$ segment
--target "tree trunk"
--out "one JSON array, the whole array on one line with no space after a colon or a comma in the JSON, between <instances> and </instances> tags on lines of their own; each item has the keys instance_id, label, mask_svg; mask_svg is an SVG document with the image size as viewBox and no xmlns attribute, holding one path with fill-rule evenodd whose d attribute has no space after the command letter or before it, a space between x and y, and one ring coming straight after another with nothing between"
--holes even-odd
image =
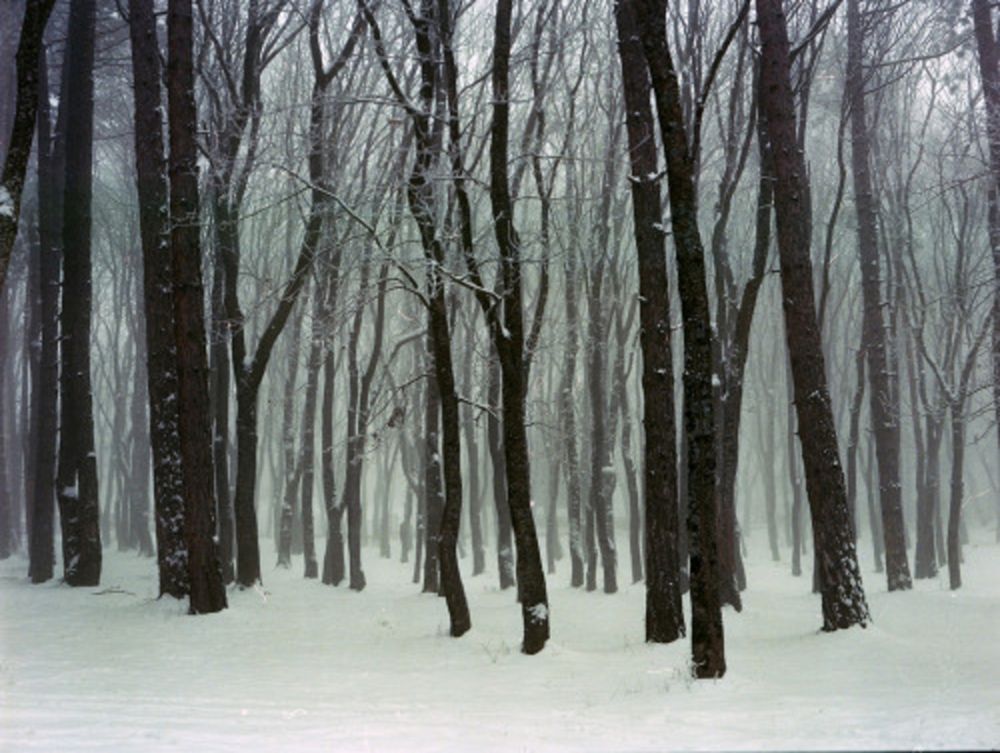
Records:
<instances>
[{"instance_id":1,"label":"tree trunk","mask_svg":"<svg viewBox=\"0 0 1000 753\"><path fill-rule=\"evenodd\" d=\"M131 0L129 17L135 99L136 169L139 200L143 263L142 267L145 335L145 363L149 402L149 435L153 461L155 524L160 593L183 599L189 592L187 550L184 538L184 499L177 406L177 375L173 304L171 293L172 277L167 209L168 192L161 103L161 61L152 0Z\"/></svg>"},{"instance_id":2,"label":"tree trunk","mask_svg":"<svg viewBox=\"0 0 1000 753\"><path fill-rule=\"evenodd\" d=\"M681 597L678 544L679 528L677 489L677 465L673 365L670 338L670 301L660 188L655 178L658 162L647 65L637 35L633 3L621 0L614 6L625 101L635 239L637 252L640 304L640 345L642 353L643 448L646 578L646 641L667 643L684 636L685 629Z\"/></svg>"},{"instance_id":3,"label":"tree trunk","mask_svg":"<svg viewBox=\"0 0 1000 753\"><path fill-rule=\"evenodd\" d=\"M487 416L487 435L492 468L492 489L496 512L497 563L500 589L504 590L516 584L510 508L507 503L507 489L503 442L503 430L500 416L501 406L500 388L501 380L499 361L494 348L489 367L487 397L490 412Z\"/></svg>"},{"instance_id":4,"label":"tree trunk","mask_svg":"<svg viewBox=\"0 0 1000 753\"><path fill-rule=\"evenodd\" d=\"M581 587L584 581L583 520L583 509L576 417L574 399L578 345L579 315L577 299L577 258L575 249L569 247L566 251L565 274L566 348L559 399L559 406L565 455L565 466L567 489L567 524L571 565L571 586Z\"/></svg>"},{"instance_id":5,"label":"tree trunk","mask_svg":"<svg viewBox=\"0 0 1000 753\"><path fill-rule=\"evenodd\" d=\"M824 360L814 297L810 242L809 194L804 156L797 148L796 119L790 72L790 57L786 23L781 0L756 0L758 26L762 45L760 97L770 143L775 146L773 153L775 173L775 211L787 338L790 354L798 427L808 427L810 442L801 442L807 492L812 514L815 556L819 557L822 593L823 629L828 631L866 624L870 618L863 589L851 530L843 471L839 461L834 419L827 386Z\"/></svg>"},{"instance_id":6,"label":"tree trunk","mask_svg":"<svg viewBox=\"0 0 1000 753\"><path fill-rule=\"evenodd\" d=\"M992 179L988 197L989 205L988 210L989 238L994 266L993 299L992 316L993 322L992 341L993 389L995 421L997 428L998 443L1000 443L1000 46L994 32L990 0L972 0L972 11L981 79L987 115L987 135ZM1000 542L1000 522L998 522L997 539Z\"/></svg>"},{"instance_id":7,"label":"tree trunk","mask_svg":"<svg viewBox=\"0 0 1000 753\"><path fill-rule=\"evenodd\" d=\"M965 424L964 401L951 404L951 474L947 534L947 543L949 586L951 590L957 590L962 586L961 571L961 551L960 528L964 489Z\"/></svg>"},{"instance_id":8,"label":"tree trunk","mask_svg":"<svg viewBox=\"0 0 1000 753\"><path fill-rule=\"evenodd\" d=\"M38 392L32 396L37 425L35 440L35 469L32 498L33 508L29 517L29 577L33 583L44 583L53 577L54 555L54 514L56 495L56 467L58 439L59 359L59 301L61 254L62 192L66 98L60 97L60 114L55 139L51 133L47 55L43 49L39 57L39 103L37 115L38 145L38 187L39 239L38 270L40 293L40 317L41 339Z\"/></svg>"},{"instance_id":9,"label":"tree trunk","mask_svg":"<svg viewBox=\"0 0 1000 753\"><path fill-rule=\"evenodd\" d=\"M440 399L432 353L428 352L426 357L427 387L425 407L425 422L423 520L424 558L422 591L426 593L440 593L440 574L438 557L444 490L442 486L441 460L440 423L441 418ZM431 335L428 331L428 342Z\"/></svg>"},{"instance_id":10,"label":"tree trunk","mask_svg":"<svg viewBox=\"0 0 1000 753\"><path fill-rule=\"evenodd\" d=\"M29 0L25 8L15 60L17 72L17 91L13 122L0 181L0 291L4 286L7 271L17 236L24 180L31 152L39 106L39 65L44 52L44 31L55 0Z\"/></svg>"},{"instance_id":11,"label":"tree trunk","mask_svg":"<svg viewBox=\"0 0 1000 753\"><path fill-rule=\"evenodd\" d=\"M885 547L886 569L889 591L904 590L912 587L905 542L900 471L900 447L899 404L893 395L889 348L882 312L883 298L880 278L876 207L869 164L870 143L865 107L864 34L859 0L848 0L848 59L847 82L851 119L852 166L858 226L858 248L861 267L863 306L863 326L862 347L869 361L868 376L871 386L869 394L878 469L880 506Z\"/></svg>"},{"instance_id":12,"label":"tree trunk","mask_svg":"<svg viewBox=\"0 0 1000 753\"><path fill-rule=\"evenodd\" d=\"M507 497L517 550L516 568L523 623L522 652L531 655L542 650L549 637L549 613L544 572L531 507L531 478L525 422L526 379L522 301L522 273L520 240L515 229L508 174L509 80L512 0L497 0L494 34L492 83L493 109L490 148L490 196L495 234L500 255L500 274L502 281L502 326L495 330L494 340L500 360L503 419L503 445L506 475Z\"/></svg>"},{"instance_id":13,"label":"tree trunk","mask_svg":"<svg viewBox=\"0 0 1000 753\"><path fill-rule=\"evenodd\" d=\"M283 403L282 429L284 492L280 508L278 527L277 567L291 567L293 521L296 517L295 510L299 495L301 478L297 468L297 458L304 450L304 446L296 454L295 439L295 398L301 346L302 321L295 322L292 338L289 344L288 363L289 370L285 378Z\"/></svg>"},{"instance_id":14,"label":"tree trunk","mask_svg":"<svg viewBox=\"0 0 1000 753\"><path fill-rule=\"evenodd\" d=\"M937 578L938 567L935 549L935 530L938 526L938 513L940 489L940 447L943 433L940 418L928 414L925 421L926 430L925 435L924 479L918 499L916 548L915 553L915 578Z\"/></svg>"},{"instance_id":15,"label":"tree trunk","mask_svg":"<svg viewBox=\"0 0 1000 753\"><path fill-rule=\"evenodd\" d=\"M70 7L67 78L67 116L63 227L64 264L62 293L61 384L61 412L58 474L58 495L63 536L64 578L72 586L95 586L100 580L102 557L90 358L90 343L92 304L91 255L93 137L93 78L96 13L94 0L72 0Z\"/></svg>"},{"instance_id":16,"label":"tree trunk","mask_svg":"<svg viewBox=\"0 0 1000 753\"><path fill-rule=\"evenodd\" d=\"M200 235L193 55L193 24L191 0L168 0L168 39L167 87L169 116L170 240L173 285L174 331L178 377L177 405L183 479L185 540L187 545L190 589L190 610L192 614L218 612L227 606L215 539L215 508L211 424L209 406L206 340Z\"/></svg>"},{"instance_id":17,"label":"tree trunk","mask_svg":"<svg viewBox=\"0 0 1000 753\"><path fill-rule=\"evenodd\" d=\"M688 518L694 676L701 678L723 677L726 668L719 588L716 464L712 366L712 329L706 281L705 256L698 225L695 168L696 155L690 153L678 81L667 41L666 22L666 0L638 0L633 5L654 92L661 135L667 162L667 178L684 332L684 416L688 458Z\"/></svg>"}]
</instances>

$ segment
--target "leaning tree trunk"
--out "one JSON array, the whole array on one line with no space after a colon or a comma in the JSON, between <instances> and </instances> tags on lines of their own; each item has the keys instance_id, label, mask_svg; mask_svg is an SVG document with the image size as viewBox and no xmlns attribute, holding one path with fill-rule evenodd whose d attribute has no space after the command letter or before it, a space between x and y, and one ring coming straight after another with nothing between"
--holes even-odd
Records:
<instances>
[{"instance_id":1,"label":"leaning tree trunk","mask_svg":"<svg viewBox=\"0 0 1000 753\"><path fill-rule=\"evenodd\" d=\"M167 21L168 33L167 85L169 120L170 230L174 315L174 333L178 379L177 399L184 500L184 528L188 554L191 614L221 612L227 605L215 538L215 502L202 272L197 164L196 126L197 120L194 94L193 27L191 0L169 0Z\"/></svg>"},{"instance_id":2,"label":"leaning tree trunk","mask_svg":"<svg viewBox=\"0 0 1000 753\"><path fill-rule=\"evenodd\" d=\"M646 641L665 643L683 637L685 629L681 598L678 546L679 526L676 471L677 467L673 366L670 339L670 302L660 189L655 179L658 163L653 115L650 103L650 82L642 48L638 40L632 3L627 0L618 0L615 10L626 112L626 123L632 180L631 186L640 296L640 344L642 352L643 447L646 581Z\"/></svg>"},{"instance_id":3,"label":"leaning tree trunk","mask_svg":"<svg viewBox=\"0 0 1000 753\"><path fill-rule=\"evenodd\" d=\"M92 301L91 256L93 137L93 79L96 15L95 0L73 0L70 7L67 78L66 156L63 213L63 265L61 361L61 412L58 472L58 496L63 538L64 576L67 583L76 586L91 586L99 584L102 559L90 360L90 344Z\"/></svg>"},{"instance_id":4,"label":"leaning tree trunk","mask_svg":"<svg viewBox=\"0 0 1000 753\"><path fill-rule=\"evenodd\" d=\"M774 145L775 211L785 316L798 425L810 433L810 441L801 443L807 490L813 521L815 557L819 558L824 631L866 624L870 618L862 585L850 522L843 471L839 461L835 424L826 380L825 365L815 304L810 246L810 215L805 157L796 147L796 121L790 71L790 52L782 0L756 0L758 26L762 45L760 97L770 143Z\"/></svg>"},{"instance_id":5,"label":"leaning tree trunk","mask_svg":"<svg viewBox=\"0 0 1000 753\"><path fill-rule=\"evenodd\" d=\"M890 372L890 356L882 310L883 295L880 278L876 207L870 171L870 148L869 129L866 119L865 82L863 58L864 33L859 0L848 0L848 60L847 81L851 118L852 167L858 232L858 246L861 268L863 306L862 347L868 358L869 395L878 470L880 506L884 539L888 591L905 590L912 587L905 542L900 471L900 430L899 404L893 395Z\"/></svg>"}]
</instances>

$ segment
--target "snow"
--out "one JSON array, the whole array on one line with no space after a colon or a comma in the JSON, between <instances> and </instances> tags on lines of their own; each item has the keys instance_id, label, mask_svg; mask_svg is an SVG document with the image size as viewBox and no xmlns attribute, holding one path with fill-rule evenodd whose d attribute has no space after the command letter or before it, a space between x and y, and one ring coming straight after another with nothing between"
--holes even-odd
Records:
<instances>
[{"instance_id":1,"label":"snow","mask_svg":"<svg viewBox=\"0 0 1000 753\"><path fill-rule=\"evenodd\" d=\"M498 592L493 574L466 580L474 628L462 639L449 638L445 603L409 582L410 566L379 558L374 550L365 551L369 587L360 594L302 579L300 559L291 570L265 570L264 588L229 592L230 608L219 615L189 617L184 603L155 599L154 561L107 549L101 587L75 589L56 583L30 586L23 557L0 562L0 749L22 751L285 751L374 750L421 751L895 748L992 747L1000 743L1000 641L1000 548L984 537L966 549L962 590L948 592L945 579L917 582L914 592L887 594L883 577L863 568L874 625L832 634L820 633L819 598L809 593L809 577L792 578L786 562L770 563L764 536L753 531L743 614L725 613L728 673L721 681L694 681L687 672L688 642L656 647L643 643L643 587L633 585L612 596L568 588L568 559L549 581L552 639L542 654L530 658L519 653L520 615L513 590Z\"/></svg>"}]
</instances>

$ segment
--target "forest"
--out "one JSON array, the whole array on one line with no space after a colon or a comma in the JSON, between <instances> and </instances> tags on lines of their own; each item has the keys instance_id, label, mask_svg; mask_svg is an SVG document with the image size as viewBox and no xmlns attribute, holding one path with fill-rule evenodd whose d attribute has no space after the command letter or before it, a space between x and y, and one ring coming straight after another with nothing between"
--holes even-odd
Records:
<instances>
[{"instance_id":1,"label":"forest","mask_svg":"<svg viewBox=\"0 0 1000 753\"><path fill-rule=\"evenodd\" d=\"M501 750L828 747L995 747L1000 741L999 647L1000 612L1000 3L976 0L0 0L0 686L0 739L19 749L78 749L103 718L129 707L128 737L102 737L107 748L312 749ZM317 687L354 697L336 713L314 708L307 678L325 661L342 673ZM261 696L250 728L221 719L241 705L240 685ZM801 713L772 729L756 707L768 697ZM684 731L655 715L683 692ZM142 654L127 676L94 679L106 666ZM297 698L283 717L261 721L274 698ZM611 721L636 713L636 728L622 739ZM441 692L398 689L392 672ZM224 684L222 707L191 711ZM499 696L473 699L494 672ZM67 689L89 687L86 704Z\"/></svg>"}]
</instances>

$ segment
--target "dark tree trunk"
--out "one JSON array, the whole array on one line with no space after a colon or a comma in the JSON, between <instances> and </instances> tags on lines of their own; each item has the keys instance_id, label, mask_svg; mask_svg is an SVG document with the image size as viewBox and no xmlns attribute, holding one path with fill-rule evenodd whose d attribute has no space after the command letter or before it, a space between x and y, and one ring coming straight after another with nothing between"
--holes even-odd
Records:
<instances>
[{"instance_id":1,"label":"dark tree trunk","mask_svg":"<svg viewBox=\"0 0 1000 753\"><path fill-rule=\"evenodd\" d=\"M343 580L345 572L345 560L341 527L343 506L337 504L334 468L334 456L333 423L335 375L333 349L328 347L324 359L324 374L321 434L321 475L328 530L323 562L322 583L337 586Z\"/></svg>"},{"instance_id":2,"label":"dark tree trunk","mask_svg":"<svg viewBox=\"0 0 1000 753\"><path fill-rule=\"evenodd\" d=\"M490 147L490 195L495 234L500 255L500 275L502 282L502 326L494 330L494 340L500 361L503 420L503 447L505 460L507 497L517 549L516 568L524 631L522 651L528 655L542 651L549 637L549 613L545 579L531 507L531 480L525 419L526 381L520 240L515 229L508 173L509 110L509 80L512 0L497 0L494 33L492 82L493 110Z\"/></svg>"},{"instance_id":3,"label":"dark tree trunk","mask_svg":"<svg viewBox=\"0 0 1000 753\"><path fill-rule=\"evenodd\" d=\"M994 32L992 11L988 0L972 0L972 11L981 79L987 114L987 134L992 177L988 211L989 237L994 265L994 288L992 316L993 321L992 342L993 389L995 420L998 438L1000 443L1000 45ZM1000 522L998 522L997 539L1000 542Z\"/></svg>"},{"instance_id":4,"label":"dark tree trunk","mask_svg":"<svg viewBox=\"0 0 1000 753\"><path fill-rule=\"evenodd\" d=\"M136 164L143 260L143 287L146 369L149 403L149 434L153 460L155 523L160 593L182 598L189 593L187 551L184 535L184 499L177 406L177 374L172 291L172 279L167 208L168 192L162 118L161 61L152 0L132 0L130 4L130 26L135 104Z\"/></svg>"},{"instance_id":5,"label":"dark tree trunk","mask_svg":"<svg viewBox=\"0 0 1000 753\"><path fill-rule=\"evenodd\" d=\"M235 580L234 552L235 542L235 524L232 495L230 485L230 420L231 366L229 358L230 337L225 308L225 271L221 248L219 223L215 223L213 273L211 297L210 387L212 403L214 484L217 504L219 551L223 580L227 585Z\"/></svg>"},{"instance_id":6,"label":"dark tree trunk","mask_svg":"<svg viewBox=\"0 0 1000 753\"><path fill-rule=\"evenodd\" d=\"M94 586L100 582L102 555L90 361L90 338L92 305L91 254L94 76L95 0L72 0L70 7L67 77L66 163L63 208L63 266L61 361L61 411L58 474L58 496L63 538L64 578L72 586Z\"/></svg>"},{"instance_id":7,"label":"dark tree trunk","mask_svg":"<svg viewBox=\"0 0 1000 753\"><path fill-rule=\"evenodd\" d=\"M435 106L435 93L441 91L432 30L436 7L433 0L422 0L419 15L411 15L419 61L421 109L412 113L415 135L416 153L407 188L408 205L418 227L427 265L428 311L428 344L435 377L428 390L438 399L428 401L428 422L436 431L428 429L429 475L436 473L437 457L441 457L444 480L443 496L428 497L429 523L428 555L433 549L438 561L425 565L425 591L428 585L427 573L440 567L440 591L446 597L450 618L450 629L452 637L459 637L471 628L469 611L460 574L457 547L462 507L461 447L459 420L459 406L452 363L451 336L444 286L439 269L445 262L445 250L437 235L435 196L432 174L436 137L432 119ZM451 10L448 3L438 4L437 26L442 38L450 41ZM439 419L442 433L439 441L436 429ZM430 536L436 537L435 546L431 546Z\"/></svg>"},{"instance_id":8,"label":"dark tree trunk","mask_svg":"<svg viewBox=\"0 0 1000 753\"><path fill-rule=\"evenodd\" d=\"M498 567L499 585L501 590L512 587L516 584L510 508L507 503L507 488L503 441L503 428L500 416L501 406L500 388L501 384L501 375L498 357L495 350L490 358L487 395L490 412L487 416L487 436L492 469L492 489L496 512L497 563Z\"/></svg>"},{"instance_id":9,"label":"dark tree trunk","mask_svg":"<svg viewBox=\"0 0 1000 753\"><path fill-rule=\"evenodd\" d=\"M426 380L424 464L423 527L424 554L422 591L426 593L438 593L440 589L440 574L438 558L444 491L442 484L441 465L440 421L441 411L439 390L437 384L436 371L433 367L433 355L428 353L426 357L427 374ZM428 342L431 335L428 331Z\"/></svg>"},{"instance_id":10,"label":"dark tree trunk","mask_svg":"<svg viewBox=\"0 0 1000 753\"><path fill-rule=\"evenodd\" d=\"M14 401L8 399L8 390L13 393L13 385L8 386L8 370L0 367L0 561L9 558L13 552L16 536L14 529L15 521L17 517L16 510L12 510L12 500L16 492L8 471L10 466L8 455L13 449L8 445L7 414ZM7 289L0 289L0 363L9 364L14 361L14 353L10 352L9 323L13 307L12 296Z\"/></svg>"},{"instance_id":11,"label":"dark tree trunk","mask_svg":"<svg viewBox=\"0 0 1000 753\"><path fill-rule=\"evenodd\" d=\"M289 345L288 364L289 370L285 377L283 403L282 427L283 473L285 486L278 517L277 546L277 566L287 568L291 566L293 523L295 519L301 479L297 460L300 453L295 452L295 400L301 344L302 323L300 318L293 326L292 339Z\"/></svg>"},{"instance_id":12,"label":"dark tree trunk","mask_svg":"<svg viewBox=\"0 0 1000 753\"><path fill-rule=\"evenodd\" d=\"M302 428L301 463L302 472L300 504L305 578L318 578L318 564L316 560L313 504L313 497L315 481L315 433L316 411L319 394L319 381L323 359L324 329L328 325L324 303L324 286L317 282L315 297L308 359L306 369L306 389Z\"/></svg>"},{"instance_id":13,"label":"dark tree trunk","mask_svg":"<svg viewBox=\"0 0 1000 753\"><path fill-rule=\"evenodd\" d=\"M169 118L170 240L173 284L174 330L178 379L177 401L180 452L183 472L184 528L187 546L190 589L190 611L194 614L217 612L226 607L226 597L215 539L215 506L203 288L200 234L193 54L193 24L191 0L169 0L167 21L168 35L167 85Z\"/></svg>"},{"instance_id":14,"label":"dark tree trunk","mask_svg":"<svg viewBox=\"0 0 1000 753\"><path fill-rule=\"evenodd\" d=\"M940 447L943 434L941 418L928 414L925 421L924 479L918 496L916 545L915 552L915 578L920 579L936 578L938 573L938 565L935 550L935 529L939 527L938 514L940 491Z\"/></svg>"},{"instance_id":15,"label":"dark tree trunk","mask_svg":"<svg viewBox=\"0 0 1000 753\"><path fill-rule=\"evenodd\" d=\"M611 494L614 481L614 470L612 464L612 441L611 418L608 405L607 364L608 330L606 326L602 298L605 267L603 260L605 246L599 242L601 259L592 272L589 288L587 361L589 402L591 410L589 512L594 526L602 567L604 593L617 592L617 556L613 534L613 512ZM596 556L588 564L588 590L596 586ZM606 176L602 199L605 208L610 202L610 184ZM607 228L608 223L605 209L598 227ZM602 229L597 235L606 239L606 234Z\"/></svg>"},{"instance_id":16,"label":"dark tree trunk","mask_svg":"<svg viewBox=\"0 0 1000 753\"><path fill-rule=\"evenodd\" d=\"M676 471L677 465L673 366L670 338L670 302L660 189L657 180L657 155L653 114L650 104L650 84L646 61L638 38L632 2L618 0L615 10L625 103L640 300L640 344L642 352L643 448L646 576L646 641L666 643L683 637L685 629L681 598L678 547L679 528Z\"/></svg>"},{"instance_id":17,"label":"dark tree trunk","mask_svg":"<svg viewBox=\"0 0 1000 753\"><path fill-rule=\"evenodd\" d=\"M148 410L149 404L147 370L148 356L145 346L145 315L138 316L141 325L135 328L136 356L134 367L134 385L131 400L131 453L128 482L126 487L129 527L127 533L131 545L137 548L140 555L153 556L154 549L149 530L151 502L149 493L151 470L151 443ZM141 290L135 295L137 305L143 296Z\"/></svg>"},{"instance_id":18,"label":"dark tree trunk","mask_svg":"<svg viewBox=\"0 0 1000 753\"><path fill-rule=\"evenodd\" d=\"M684 415L688 457L688 518L692 623L692 645L694 673L699 678L721 677L725 672L724 638L719 595L715 431L712 370L712 329L706 281L705 256L698 225L695 183L695 155L691 154L686 131L678 81L667 41L665 14L667 0L636 0L636 18L654 92L662 142L665 150L672 230L677 260L678 284L684 329Z\"/></svg>"},{"instance_id":19,"label":"dark tree trunk","mask_svg":"<svg viewBox=\"0 0 1000 753\"><path fill-rule=\"evenodd\" d=\"M962 586L961 571L961 563L962 557L960 533L961 514L964 492L965 421L965 409L964 400L951 405L951 475L947 530L947 551L949 583L950 590L957 590Z\"/></svg>"},{"instance_id":20,"label":"dark tree trunk","mask_svg":"<svg viewBox=\"0 0 1000 753\"><path fill-rule=\"evenodd\" d=\"M847 498L850 519L855 541L858 539L857 528L857 516L858 456L860 444L860 421L865 389L865 353L863 348L859 348L855 361L856 375L856 386L854 395L851 402L849 432L847 451L847 468L846 472Z\"/></svg>"},{"instance_id":21,"label":"dark tree trunk","mask_svg":"<svg viewBox=\"0 0 1000 753\"><path fill-rule=\"evenodd\" d=\"M736 485L739 456L739 442L746 366L748 358L752 322L770 248L773 193L773 170L770 145L766 137L766 117L758 111L756 121L760 166L756 207L756 222L752 270L735 311L725 313L731 331L727 354L720 364L720 398L718 403L721 413L717 420L721 430L717 436L720 465L720 561L722 565L720 575L721 601L742 611L740 592L745 588L745 574L740 549L740 537L736 514ZM714 236L715 256L725 256L722 248L724 231L720 227Z\"/></svg>"},{"instance_id":22,"label":"dark tree trunk","mask_svg":"<svg viewBox=\"0 0 1000 753\"><path fill-rule=\"evenodd\" d=\"M477 438L477 424L473 416L472 406L467 406L464 413L465 419L463 423L464 428L468 475L468 484L469 516L473 562L473 577L483 573L485 569L485 544L483 534L482 513L482 490L480 480L479 445ZM472 367L473 359L470 354L464 360L464 383L467 394L473 394L475 385L472 376ZM410 496L408 492L406 503L410 504Z\"/></svg>"},{"instance_id":23,"label":"dark tree trunk","mask_svg":"<svg viewBox=\"0 0 1000 753\"><path fill-rule=\"evenodd\" d=\"M59 352L59 304L61 249L62 185L66 99L61 97L59 129L54 140L51 133L47 55L43 50L39 57L39 103L37 115L38 145L38 191L39 237L38 270L40 293L40 317L41 339L38 392L32 396L36 416L35 455L35 473L33 481L32 508L29 518L29 577L33 583L42 583L52 579L54 562L54 514L56 495L56 465L58 441Z\"/></svg>"},{"instance_id":24,"label":"dark tree trunk","mask_svg":"<svg viewBox=\"0 0 1000 753\"><path fill-rule=\"evenodd\" d=\"M15 60L17 72L17 91L13 122L0 181L0 289L3 289L10 260L17 236L23 187L36 127L36 118L39 107L39 62L44 53L44 31L55 0L27 0Z\"/></svg>"},{"instance_id":25,"label":"dark tree trunk","mask_svg":"<svg viewBox=\"0 0 1000 753\"><path fill-rule=\"evenodd\" d=\"M578 588L584 584L583 508L574 392L578 347L579 315L577 297L577 258L575 249L569 247L566 252L565 273L566 349L559 399L559 406L565 455L565 463L567 490L567 523L571 568L571 585Z\"/></svg>"},{"instance_id":26,"label":"dark tree trunk","mask_svg":"<svg viewBox=\"0 0 1000 753\"><path fill-rule=\"evenodd\" d=\"M782 0L756 0L758 26L762 45L760 99L770 143L774 146L775 212L783 294L783 302L799 430L809 431L809 441L801 442L807 492L812 514L815 555L818 559L822 592L823 629L828 631L866 624L870 618L862 585L850 523L843 471L839 461L835 426L826 379L825 366L816 310L810 254L810 215L805 157L797 148L796 119L790 72L790 52Z\"/></svg>"},{"instance_id":27,"label":"dark tree trunk","mask_svg":"<svg viewBox=\"0 0 1000 753\"><path fill-rule=\"evenodd\" d=\"M858 232L858 246L861 268L863 304L863 324L862 349L867 353L870 405L878 469L880 506L885 547L886 569L889 591L904 590L912 587L905 542L900 471L900 445L899 404L893 393L889 348L882 311L883 296L880 277L876 205L871 179L869 131L866 116L864 61L864 33L859 0L848 0L848 60L847 81L851 118L852 167Z\"/></svg>"}]
</instances>

